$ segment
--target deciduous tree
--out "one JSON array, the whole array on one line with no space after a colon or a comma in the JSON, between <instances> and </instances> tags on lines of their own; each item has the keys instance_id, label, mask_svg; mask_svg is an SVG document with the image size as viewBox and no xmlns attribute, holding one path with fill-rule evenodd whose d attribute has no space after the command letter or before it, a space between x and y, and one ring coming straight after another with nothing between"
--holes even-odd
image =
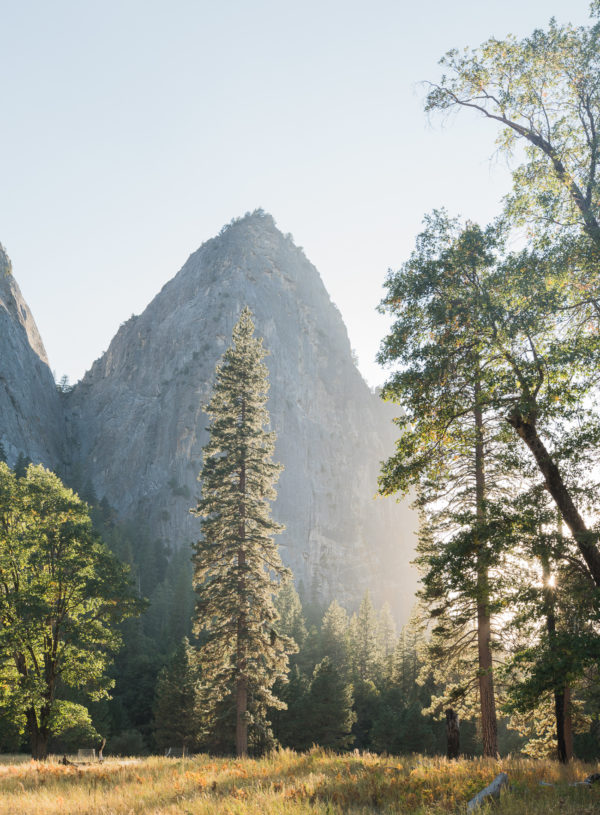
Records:
<instances>
[{"instance_id":1,"label":"deciduous tree","mask_svg":"<svg viewBox=\"0 0 600 815\"><path fill-rule=\"evenodd\" d=\"M0 462L0 672L12 688L11 702L25 717L33 758L46 759L53 721L57 721L59 687L75 688L93 700L106 697L112 684L105 671L122 642L117 626L125 618L139 612L141 604L133 594L126 570L93 533L86 505L53 474L42 467L30 465L23 476L19 477Z\"/></svg>"}]
</instances>

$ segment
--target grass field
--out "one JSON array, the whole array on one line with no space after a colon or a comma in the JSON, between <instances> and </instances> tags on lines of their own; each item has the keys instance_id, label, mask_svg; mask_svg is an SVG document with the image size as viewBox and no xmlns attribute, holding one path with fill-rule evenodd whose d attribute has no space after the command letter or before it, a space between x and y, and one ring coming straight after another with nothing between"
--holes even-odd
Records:
<instances>
[{"instance_id":1,"label":"grass field","mask_svg":"<svg viewBox=\"0 0 600 815\"><path fill-rule=\"evenodd\" d=\"M205 755L187 759L107 759L104 763L66 766L53 762L39 764L14 757L0 758L0 815L72 815L137 815L141 813L152 815L268 815L279 812L294 815L333 815L367 813L401 813L405 815L439 815L443 813L465 813L467 801L502 771L507 771L512 788L493 809L495 813L538 815L589 815L600 812L600 783L590 787L570 787L569 783L584 778L599 768L576 762L565 768L553 762L511 759L501 761L465 760L450 763L444 759L415 756L385 757L368 754L333 755L317 749L301 755L285 750L257 760L216 759ZM552 787L540 786L540 780L553 783Z\"/></svg>"}]
</instances>

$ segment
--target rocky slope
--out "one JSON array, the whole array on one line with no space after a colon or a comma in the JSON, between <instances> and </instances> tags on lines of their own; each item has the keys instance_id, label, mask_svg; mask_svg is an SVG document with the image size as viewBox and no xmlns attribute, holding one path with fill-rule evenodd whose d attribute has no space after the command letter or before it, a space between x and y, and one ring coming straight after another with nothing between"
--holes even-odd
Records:
<instances>
[{"instance_id":1,"label":"rocky slope","mask_svg":"<svg viewBox=\"0 0 600 815\"><path fill-rule=\"evenodd\" d=\"M91 475L96 495L106 497L122 516L145 518L156 535L179 545L197 538L198 522L188 511L198 493L197 475L200 470L207 423L202 407L208 402L216 364L230 342L232 327L245 303L253 310L257 332L269 350L271 423L278 436L276 457L284 466L273 514L287 527L279 539L283 557L310 596L355 601L366 587L404 608L412 595L412 579L406 580L412 544L412 516L390 500L373 500L379 461L391 451L393 435L386 409L367 387L354 364L345 327L316 270L292 241L279 232L270 216L259 212L235 222L195 252L140 316L131 318L118 332L104 356L95 363L68 399L70 432L77 470Z\"/></svg>"},{"instance_id":2,"label":"rocky slope","mask_svg":"<svg viewBox=\"0 0 600 815\"><path fill-rule=\"evenodd\" d=\"M167 283L142 314L123 324L107 350L69 395L64 396L65 455L55 439L58 426L57 396L44 361L43 349L26 308L21 322L14 320L20 305L12 305L12 330L22 346L11 345L8 352L39 373L27 377L28 389L18 394L6 436L16 448L31 428L39 427L26 450L32 458L56 464L76 484L90 483L99 499L105 497L121 516L146 526L152 536L181 547L199 535L199 521L189 513L197 494L207 422L203 409L209 398L216 364L230 342L232 328L245 304L254 312L257 335L264 337L271 384L269 407L272 426L278 437L276 457L284 466L273 515L287 527L279 539L284 562L292 568L307 597L327 601L334 597L354 607L367 586L377 603L389 599L398 616L405 619L413 599L415 576L408 564L412 556L414 517L406 508L388 499L374 500L379 462L392 451L394 434L388 409L370 392L354 364L345 327L316 270L297 247L277 229L272 217L259 211L231 224L192 255L177 275ZM36 382L43 392L43 398L30 391ZM41 419L47 419L47 434L42 433ZM29 349L22 347L29 335Z\"/></svg>"},{"instance_id":3,"label":"rocky slope","mask_svg":"<svg viewBox=\"0 0 600 815\"><path fill-rule=\"evenodd\" d=\"M62 407L47 360L45 349L30 311L11 272L11 263L4 249L0 244L0 439L10 465L14 464L18 454L22 453L37 462L42 462L48 466L55 466L63 457L62 441L63 429Z\"/></svg>"}]
</instances>

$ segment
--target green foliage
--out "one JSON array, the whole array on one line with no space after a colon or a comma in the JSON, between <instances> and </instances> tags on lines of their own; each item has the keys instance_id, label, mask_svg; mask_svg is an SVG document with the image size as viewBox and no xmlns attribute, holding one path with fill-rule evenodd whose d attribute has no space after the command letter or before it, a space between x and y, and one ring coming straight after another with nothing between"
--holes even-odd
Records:
<instances>
[{"instance_id":1,"label":"green foliage","mask_svg":"<svg viewBox=\"0 0 600 815\"><path fill-rule=\"evenodd\" d=\"M203 721L201 705L201 689L200 670L196 649L191 646L188 640L185 636L180 642L171 659L158 675L154 705L154 731L156 744L161 748L170 747L184 747L189 751L196 751L201 743L203 732Z\"/></svg>"},{"instance_id":2,"label":"green foliage","mask_svg":"<svg viewBox=\"0 0 600 815\"><path fill-rule=\"evenodd\" d=\"M132 580L141 595L149 598L145 610L139 618L127 620L120 627L124 646L118 654L110 672L115 682L112 699L104 712L106 719L102 732L109 734L109 745L118 733L129 730L142 735L146 751L156 747L152 728L154 693L158 675L172 654L174 644L191 635L191 621L194 605L192 578L191 547L185 544L173 550L155 536L155 532L142 524L119 519L105 497L92 505L90 513L96 530L114 554L129 567ZM85 474L81 474L78 481L85 485Z\"/></svg>"},{"instance_id":3,"label":"green foliage","mask_svg":"<svg viewBox=\"0 0 600 815\"><path fill-rule=\"evenodd\" d=\"M373 721L371 733L371 745L375 751L393 754L403 754L415 752L433 753L443 748L440 737L441 725L430 718L423 716L421 702L415 701L406 706L406 701L399 688L395 687L384 693Z\"/></svg>"},{"instance_id":4,"label":"green foliage","mask_svg":"<svg viewBox=\"0 0 600 815\"><path fill-rule=\"evenodd\" d=\"M525 159L515 171L513 193L507 198L502 225L483 230L471 223L462 227L439 212L430 217L409 261L388 279L385 307L397 320L382 347L379 361L398 365L383 394L403 406L396 454L384 465L380 483L383 493L406 492L416 484L423 517L418 558L424 574L422 594L434 619L427 668L439 682L445 673L445 685L431 707L448 702L468 715L477 676L477 650L481 656L481 608L504 615L505 653L506 709L521 717L540 715L540 701L554 695L559 739L564 694L578 689L597 661L600 554L598 530L585 519L597 515L599 418L597 392L599 364L600 260L600 82L598 2L594 2L591 27L560 26L554 21L523 39L488 40L478 50L450 51L441 61L446 73L428 92L427 110L473 109L500 128L499 147L510 154L520 141ZM469 505L470 484L469 448L474 444L480 443L480 498ZM527 250L508 255L503 244L509 228L529 226ZM552 501L572 536L555 533Z\"/></svg>"},{"instance_id":5,"label":"green foliage","mask_svg":"<svg viewBox=\"0 0 600 815\"><path fill-rule=\"evenodd\" d=\"M147 748L145 740L142 734L138 730L130 728L123 731L109 739L107 746L107 754L119 756L141 756L147 754Z\"/></svg>"},{"instance_id":6,"label":"green foliage","mask_svg":"<svg viewBox=\"0 0 600 815\"><path fill-rule=\"evenodd\" d=\"M283 580L280 589L275 598L275 607L279 616L278 627L279 632L295 642L298 649L302 648L308 635L302 609L302 605L298 594L294 587L293 581L289 578Z\"/></svg>"},{"instance_id":7,"label":"green foliage","mask_svg":"<svg viewBox=\"0 0 600 815\"><path fill-rule=\"evenodd\" d=\"M350 639L349 620L346 610L334 600L327 609L322 619L320 637L320 645L321 653L329 657L343 678L349 681L351 674ZM319 661L318 657L315 662Z\"/></svg>"},{"instance_id":8,"label":"green foliage","mask_svg":"<svg viewBox=\"0 0 600 815\"><path fill-rule=\"evenodd\" d=\"M310 702L308 696L310 684L309 679L302 673L297 665L293 665L286 683L278 683L275 688L277 696L286 704L286 709L276 709L271 713L273 724L274 734L278 741L283 747L304 750L309 748L313 741L313 736L310 715Z\"/></svg>"},{"instance_id":9,"label":"green foliage","mask_svg":"<svg viewBox=\"0 0 600 815\"><path fill-rule=\"evenodd\" d=\"M549 491L576 541L596 586L600 586L600 555L597 534L586 526L577 480L585 470L580 464L598 444L599 417L589 410L590 389L595 387L599 348L597 328L600 311L600 200L599 157L600 143L599 22L586 27L559 26L553 19L546 30L538 29L525 39L490 40L474 51L450 51L441 62L448 72L430 91L427 110L461 108L473 109L501 126L500 146L510 151L516 140L525 142L526 161L514 172L514 193L507 199L506 220L509 225L532 224L528 238L534 250L506 259L491 287L486 287L485 340L502 364L491 366L500 384L496 399L504 397L504 416L534 456ZM571 462L579 469L575 478L568 479ZM598 6L592 5L592 18L598 19Z\"/></svg>"},{"instance_id":10,"label":"green foliage","mask_svg":"<svg viewBox=\"0 0 600 815\"><path fill-rule=\"evenodd\" d=\"M12 701L26 718L32 753L37 758L45 757L55 715L59 684L78 690L92 700L107 696L112 683L106 670L122 641L116 626L126 617L139 612L140 605L131 592L127 571L93 533L85 504L54 475L40 466L29 466L25 475L19 477L0 462L0 672L11 688Z\"/></svg>"},{"instance_id":11,"label":"green foliage","mask_svg":"<svg viewBox=\"0 0 600 815\"><path fill-rule=\"evenodd\" d=\"M211 421L201 474L202 494L196 512L201 518L202 537L194 549L195 583L197 594L196 629L202 639L201 658L206 695L205 703L213 718L213 730L226 724L233 700L236 707L236 751L242 755L248 750L248 730L254 747L269 743L267 709L281 707L283 703L272 694L273 683L286 675L288 652L295 650L292 640L277 630L278 614L272 601L282 581L289 574L282 564L272 536L283 528L270 517L270 503L275 497L274 483L281 468L271 461L276 437L264 429L269 421L266 405L268 386L262 341L253 337L254 327L249 309L245 307L233 331L233 342L217 369L215 386L207 411Z\"/></svg>"},{"instance_id":12,"label":"green foliage","mask_svg":"<svg viewBox=\"0 0 600 815\"><path fill-rule=\"evenodd\" d=\"M352 708L353 702L351 685L345 682L329 658L325 657L315 668L308 693L308 705L313 743L336 750L346 749L353 743L352 726L357 717Z\"/></svg>"},{"instance_id":13,"label":"green foliage","mask_svg":"<svg viewBox=\"0 0 600 815\"><path fill-rule=\"evenodd\" d=\"M350 624L350 638L353 646L351 651L352 667L353 675L358 682L365 683L371 682L377 677L380 668L379 631L379 621L367 590L362 600L357 614L353 615Z\"/></svg>"},{"instance_id":14,"label":"green foliage","mask_svg":"<svg viewBox=\"0 0 600 815\"><path fill-rule=\"evenodd\" d=\"M52 734L51 745L53 750L57 752L73 752L80 748L92 748L101 743L102 738L95 728L89 710L83 705L69 701L59 699L53 707L50 722L50 730Z\"/></svg>"},{"instance_id":15,"label":"green foliage","mask_svg":"<svg viewBox=\"0 0 600 815\"><path fill-rule=\"evenodd\" d=\"M598 172L600 117L600 23L586 27L559 26L553 18L546 29L538 29L520 41L511 36L503 40L490 39L476 50L449 51L440 62L446 72L438 84L431 85L426 104L426 110L471 109L489 119L501 129L497 141L500 148L510 153L517 142L524 142L526 161L514 171L514 190L507 203L507 214L519 223L528 222L536 225L530 236L552 242L558 230L563 234L580 231L600 250L600 186Z\"/></svg>"},{"instance_id":16,"label":"green foliage","mask_svg":"<svg viewBox=\"0 0 600 815\"><path fill-rule=\"evenodd\" d=\"M23 453L19 452L14 468L14 472L17 478L24 478L26 474L27 469L32 462L30 458Z\"/></svg>"}]
</instances>

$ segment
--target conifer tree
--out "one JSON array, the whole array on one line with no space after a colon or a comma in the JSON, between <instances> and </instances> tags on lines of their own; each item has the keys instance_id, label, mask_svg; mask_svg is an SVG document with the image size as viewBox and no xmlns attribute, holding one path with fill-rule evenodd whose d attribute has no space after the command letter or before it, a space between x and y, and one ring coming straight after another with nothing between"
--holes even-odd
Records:
<instances>
[{"instance_id":1,"label":"conifer tree","mask_svg":"<svg viewBox=\"0 0 600 815\"><path fill-rule=\"evenodd\" d=\"M366 590L357 614L353 615L350 625L351 648L354 673L357 680L362 681L374 681L377 677L377 668L380 661L380 655L378 638L379 630L377 615L370 598L370 593Z\"/></svg>"},{"instance_id":2,"label":"conifer tree","mask_svg":"<svg viewBox=\"0 0 600 815\"><path fill-rule=\"evenodd\" d=\"M287 579L282 582L280 590L275 599L275 605L279 616L278 631L291 639L296 643L298 649L302 648L308 634L305 622L300 598L291 579Z\"/></svg>"},{"instance_id":3,"label":"conifer tree","mask_svg":"<svg viewBox=\"0 0 600 815\"><path fill-rule=\"evenodd\" d=\"M158 677L154 707L154 736L159 747L182 747L187 750L194 750L199 746L202 728L201 712L200 673L196 651L185 636L180 642L169 662L162 670Z\"/></svg>"},{"instance_id":4,"label":"conifer tree","mask_svg":"<svg viewBox=\"0 0 600 815\"><path fill-rule=\"evenodd\" d=\"M24 478L27 472L28 465L32 463L31 459L22 452L19 452L14 468L14 472L17 478Z\"/></svg>"},{"instance_id":5,"label":"conifer tree","mask_svg":"<svg viewBox=\"0 0 600 815\"><path fill-rule=\"evenodd\" d=\"M325 657L315 668L308 695L312 737L313 742L321 746L339 750L347 749L353 743L352 726L356 719L356 715L352 709L353 702L351 685L346 683L328 657Z\"/></svg>"},{"instance_id":6,"label":"conifer tree","mask_svg":"<svg viewBox=\"0 0 600 815\"><path fill-rule=\"evenodd\" d=\"M283 747L298 750L308 749L314 741L311 717L312 710L309 698L310 681L300 670L298 665L293 665L287 683L278 683L282 700L286 702L286 709L275 711L273 718L274 731L279 742Z\"/></svg>"},{"instance_id":7,"label":"conifer tree","mask_svg":"<svg viewBox=\"0 0 600 815\"><path fill-rule=\"evenodd\" d=\"M282 579L289 574L282 564L273 536L284 528L272 519L269 502L276 497L274 484L282 467L272 461L276 435L264 429L270 420L266 408L268 384L262 340L255 338L251 312L246 306L233 330L233 343L217 367L215 387L207 411L211 420L201 475L202 493L195 513L201 517L202 538L195 546L194 557L197 603L195 624L204 641L200 653L208 708L214 717L215 727L228 721L235 709L235 749L238 756L247 755L249 740L257 750L268 744L267 707L280 708L285 706L271 691L276 679L285 677L288 663L287 653L294 649L290 639L277 631L277 614L273 600Z\"/></svg>"},{"instance_id":8,"label":"conifer tree","mask_svg":"<svg viewBox=\"0 0 600 815\"><path fill-rule=\"evenodd\" d=\"M397 639L396 627L389 603L385 602L379 613L378 628L378 648L380 659L380 665L381 675L385 680L390 679L393 669L393 657Z\"/></svg>"},{"instance_id":9,"label":"conifer tree","mask_svg":"<svg viewBox=\"0 0 600 815\"><path fill-rule=\"evenodd\" d=\"M328 656L338 672L344 679L349 679L350 675L349 619L346 610L333 600L324 615L321 627L321 644L323 655Z\"/></svg>"}]
</instances>

